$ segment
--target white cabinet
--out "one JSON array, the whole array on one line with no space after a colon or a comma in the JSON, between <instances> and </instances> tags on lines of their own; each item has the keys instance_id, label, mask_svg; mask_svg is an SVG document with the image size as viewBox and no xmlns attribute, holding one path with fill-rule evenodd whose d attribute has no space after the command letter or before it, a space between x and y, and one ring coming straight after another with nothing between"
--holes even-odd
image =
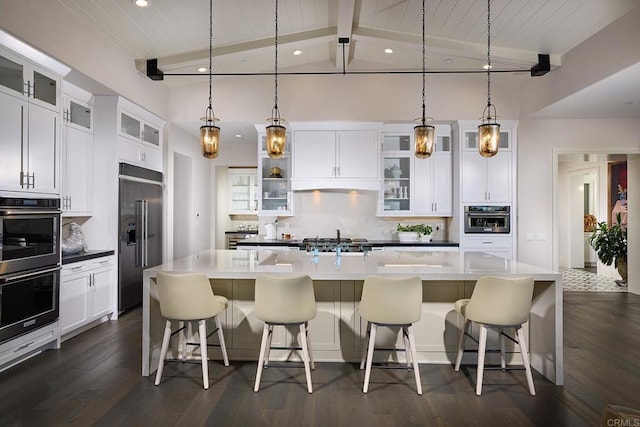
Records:
<instances>
[{"instance_id":1,"label":"white cabinet","mask_svg":"<svg viewBox=\"0 0 640 427\"><path fill-rule=\"evenodd\" d=\"M513 201L513 176L512 165L513 161L512 138L512 129L501 129L500 145L498 152L495 156L488 158L482 157L478 151L478 135L477 128L461 130L462 145L461 164L462 203L471 204L508 203Z\"/></svg>"},{"instance_id":2,"label":"white cabinet","mask_svg":"<svg viewBox=\"0 0 640 427\"><path fill-rule=\"evenodd\" d=\"M258 209L258 203L257 194L258 189L257 180L257 169L253 168L230 168L228 171L228 214L256 214Z\"/></svg>"},{"instance_id":3,"label":"white cabinet","mask_svg":"<svg viewBox=\"0 0 640 427\"><path fill-rule=\"evenodd\" d=\"M0 190L52 194L58 194L59 190L58 174L59 124L60 120L59 103L59 88L60 78L5 50L0 48L0 145L2 153L0 157Z\"/></svg>"},{"instance_id":4,"label":"white cabinet","mask_svg":"<svg viewBox=\"0 0 640 427\"><path fill-rule=\"evenodd\" d=\"M104 316L109 315L113 312L113 303L112 296L116 285L115 262L114 255L90 260L64 265L61 274L60 299L60 316L59 320L61 336L67 334Z\"/></svg>"},{"instance_id":5,"label":"white cabinet","mask_svg":"<svg viewBox=\"0 0 640 427\"><path fill-rule=\"evenodd\" d=\"M294 190L326 188L378 189L379 163L378 124L356 124L342 123L330 123L300 124L293 124L293 169L292 186Z\"/></svg>"},{"instance_id":6,"label":"white cabinet","mask_svg":"<svg viewBox=\"0 0 640 427\"><path fill-rule=\"evenodd\" d=\"M382 151L381 162L383 179L379 197L379 216L440 216L444 217L452 215L452 148L450 127L446 125L436 125L436 144L433 155L427 159L417 159L413 151L413 126L401 125L390 125L383 128L382 139Z\"/></svg>"},{"instance_id":7,"label":"white cabinet","mask_svg":"<svg viewBox=\"0 0 640 427\"><path fill-rule=\"evenodd\" d=\"M507 236L492 235L470 236L464 235L462 242L463 252L482 252L486 253L509 260L513 259L513 239L511 235ZM481 268L479 265L476 269Z\"/></svg>"},{"instance_id":8,"label":"white cabinet","mask_svg":"<svg viewBox=\"0 0 640 427\"><path fill-rule=\"evenodd\" d=\"M119 105L118 114L118 155L119 159L139 166L162 172L162 150L161 146L162 136L162 129L165 122L161 119L136 105L120 97L118 104Z\"/></svg>"},{"instance_id":9,"label":"white cabinet","mask_svg":"<svg viewBox=\"0 0 640 427\"><path fill-rule=\"evenodd\" d=\"M64 105L61 153L61 186L62 192L61 203L64 216L90 216L92 212L93 186L93 108L91 101L93 95L65 82L63 100Z\"/></svg>"},{"instance_id":10,"label":"white cabinet","mask_svg":"<svg viewBox=\"0 0 640 427\"><path fill-rule=\"evenodd\" d=\"M291 134L287 131L286 138L285 155L281 158L277 159L273 159L268 156L266 149L266 125L255 125L258 135L258 145L257 193L258 205L258 215L287 216L293 215L293 200L291 190Z\"/></svg>"}]
</instances>

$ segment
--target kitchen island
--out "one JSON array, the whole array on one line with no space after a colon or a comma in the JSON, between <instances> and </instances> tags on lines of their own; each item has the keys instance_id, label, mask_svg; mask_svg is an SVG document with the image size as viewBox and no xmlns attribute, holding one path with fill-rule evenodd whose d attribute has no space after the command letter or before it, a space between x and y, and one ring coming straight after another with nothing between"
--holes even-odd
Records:
<instances>
[{"instance_id":1,"label":"kitchen island","mask_svg":"<svg viewBox=\"0 0 640 427\"><path fill-rule=\"evenodd\" d=\"M357 313L364 279L369 275L418 275L423 281L423 304L421 321L414 326L420 363L454 363L462 319L453 309L457 299L470 297L476 280L483 275L518 276L531 276L535 279L534 297L529 321L525 328L532 366L555 384L563 384L561 274L544 269L478 252L377 252L344 254L338 258L335 254L314 255L301 251L248 250L244 251L212 250L173 261L144 271L142 354L142 375L146 376L156 368L164 325L159 309L155 277L158 271L183 272L201 272L209 277L215 293L229 298L229 307L221 316L229 357L236 360L257 360L263 323L255 317L253 306L255 279L260 274L283 275L307 274L313 279L318 311L309 327L315 361L340 361L355 362L360 360L362 339L366 331L366 326ZM284 345L295 339L295 333L281 328L273 336L273 346ZM388 329L385 334L379 331L380 344L390 346L400 342L396 329ZM521 364L517 350L510 346L507 350L510 363ZM273 350L271 357L275 360L290 357L290 352ZM463 363L476 363L472 353L463 358ZM380 355L386 360L395 357L395 352ZM488 363L496 362L495 354L487 354ZM219 357L219 353L214 350L209 353L211 358ZM489 343L498 344L495 335Z\"/></svg>"}]
</instances>

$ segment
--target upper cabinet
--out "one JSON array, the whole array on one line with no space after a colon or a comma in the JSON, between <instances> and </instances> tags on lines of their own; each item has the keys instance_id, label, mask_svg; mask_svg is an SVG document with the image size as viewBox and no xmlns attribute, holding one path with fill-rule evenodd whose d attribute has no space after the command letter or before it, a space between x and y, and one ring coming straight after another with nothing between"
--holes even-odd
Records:
<instances>
[{"instance_id":1,"label":"upper cabinet","mask_svg":"<svg viewBox=\"0 0 640 427\"><path fill-rule=\"evenodd\" d=\"M361 189L374 190L378 188L379 176L379 146L378 139L380 123L345 123L329 122L327 123L300 123L292 124L293 132L293 169L292 186L293 190L299 190L325 188Z\"/></svg>"},{"instance_id":2,"label":"upper cabinet","mask_svg":"<svg viewBox=\"0 0 640 427\"><path fill-rule=\"evenodd\" d=\"M514 143L515 127L511 127L507 124L501 124L499 151L495 156L488 158L481 157L478 151L478 136L477 127L461 127L460 134L462 150L461 155L461 200L463 204L474 204L513 203L513 165L513 152L512 147Z\"/></svg>"},{"instance_id":3,"label":"upper cabinet","mask_svg":"<svg viewBox=\"0 0 640 427\"><path fill-rule=\"evenodd\" d=\"M413 125L385 125L382 134L382 147L381 164L383 176L380 191L378 216L452 216L452 154L451 131L449 125L436 125L436 146L433 154L427 159L417 159L414 153Z\"/></svg>"},{"instance_id":4,"label":"upper cabinet","mask_svg":"<svg viewBox=\"0 0 640 427\"><path fill-rule=\"evenodd\" d=\"M273 159L268 156L266 149L266 144L265 125L255 125L258 132L258 159L257 182L258 215L285 216L289 216L293 215L293 199L291 191L291 157L290 148L291 134L287 131L286 136L287 143L285 149L285 155L281 158L277 159Z\"/></svg>"},{"instance_id":5,"label":"upper cabinet","mask_svg":"<svg viewBox=\"0 0 640 427\"><path fill-rule=\"evenodd\" d=\"M257 188L257 168L230 168L228 171L228 193L229 197L228 204L228 212L230 215L235 214L256 214L258 209Z\"/></svg>"},{"instance_id":6,"label":"upper cabinet","mask_svg":"<svg viewBox=\"0 0 640 427\"><path fill-rule=\"evenodd\" d=\"M162 149L161 145L162 137L162 129L165 122L161 119L138 106L120 97L118 112L118 156L120 160L139 166L162 172Z\"/></svg>"},{"instance_id":7,"label":"upper cabinet","mask_svg":"<svg viewBox=\"0 0 640 427\"><path fill-rule=\"evenodd\" d=\"M59 191L58 166L58 155L60 135L60 77L15 54L8 50L0 47L0 144L2 151L0 158L0 191L30 192L57 195Z\"/></svg>"},{"instance_id":8,"label":"upper cabinet","mask_svg":"<svg viewBox=\"0 0 640 427\"><path fill-rule=\"evenodd\" d=\"M61 152L61 204L64 216L92 216L93 184L93 95L64 81L63 86L63 122Z\"/></svg>"}]
</instances>

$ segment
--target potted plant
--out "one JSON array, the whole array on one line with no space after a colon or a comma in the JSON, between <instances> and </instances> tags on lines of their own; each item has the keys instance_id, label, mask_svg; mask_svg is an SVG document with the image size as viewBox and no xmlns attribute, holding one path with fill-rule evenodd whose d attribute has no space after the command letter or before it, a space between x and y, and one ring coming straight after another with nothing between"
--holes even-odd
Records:
<instances>
[{"instance_id":1,"label":"potted plant","mask_svg":"<svg viewBox=\"0 0 640 427\"><path fill-rule=\"evenodd\" d=\"M592 235L589 240L590 244L596 252L600 261L609 266L615 263L616 268L622 279L623 284L627 282L627 231L625 226L621 224L621 216L619 212L616 216L616 222L609 226L607 222L599 222Z\"/></svg>"},{"instance_id":2,"label":"potted plant","mask_svg":"<svg viewBox=\"0 0 640 427\"><path fill-rule=\"evenodd\" d=\"M396 227L396 231L398 232L398 236L400 241L416 241L421 240L422 236L426 236L430 235L433 229L430 225L422 224L418 224L404 225L399 223Z\"/></svg>"}]
</instances>

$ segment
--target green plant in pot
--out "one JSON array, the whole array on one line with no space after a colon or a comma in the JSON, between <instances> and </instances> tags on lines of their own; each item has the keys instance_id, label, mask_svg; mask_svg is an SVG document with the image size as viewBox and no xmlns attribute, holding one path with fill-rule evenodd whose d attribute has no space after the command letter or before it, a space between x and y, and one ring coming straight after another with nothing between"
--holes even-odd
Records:
<instances>
[{"instance_id":1,"label":"green plant in pot","mask_svg":"<svg viewBox=\"0 0 640 427\"><path fill-rule=\"evenodd\" d=\"M402 240L400 233L415 233L415 240L419 240L422 236L426 236L432 233L433 229L430 225L422 224L418 224L404 225L399 223L396 227L396 230L399 234L400 239Z\"/></svg>"},{"instance_id":2,"label":"green plant in pot","mask_svg":"<svg viewBox=\"0 0 640 427\"><path fill-rule=\"evenodd\" d=\"M614 264L624 283L627 283L627 231L625 226L621 225L621 216L619 212L616 216L616 222L609 226L608 222L599 222L590 239L590 244L596 252L600 260L607 266Z\"/></svg>"}]
</instances>

